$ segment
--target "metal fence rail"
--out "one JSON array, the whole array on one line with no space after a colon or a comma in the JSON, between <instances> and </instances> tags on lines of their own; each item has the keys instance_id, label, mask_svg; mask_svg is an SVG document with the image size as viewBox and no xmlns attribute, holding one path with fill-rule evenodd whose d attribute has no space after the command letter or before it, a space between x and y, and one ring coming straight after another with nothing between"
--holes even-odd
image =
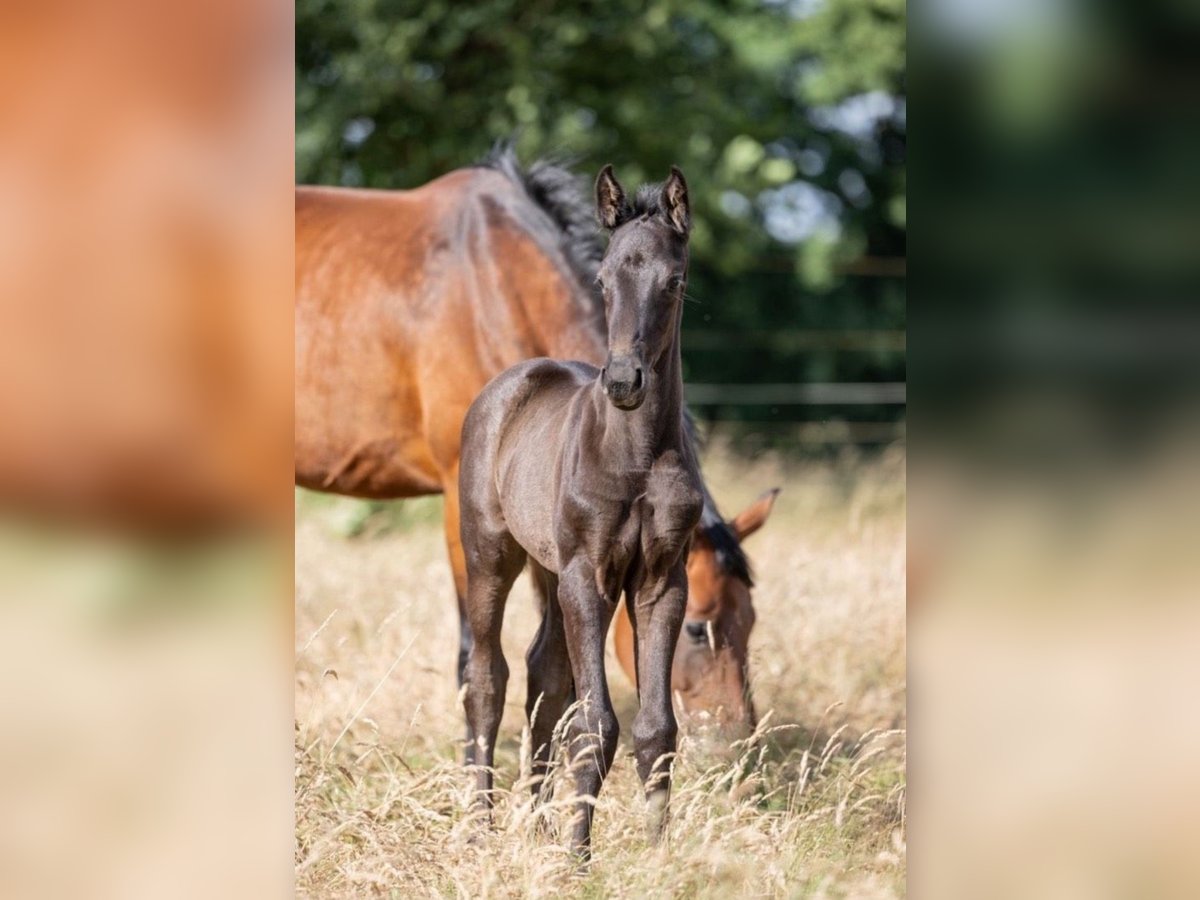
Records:
<instances>
[{"instance_id":1,"label":"metal fence rail","mask_svg":"<svg viewBox=\"0 0 1200 900\"><path fill-rule=\"evenodd\" d=\"M744 349L767 349L782 352L821 351L889 353L903 353L906 349L906 332L902 330L823 330L806 329L754 330L734 333L705 329L695 330L684 328L683 345L689 351L726 351Z\"/></svg>"},{"instance_id":2,"label":"metal fence rail","mask_svg":"<svg viewBox=\"0 0 1200 900\"><path fill-rule=\"evenodd\" d=\"M856 383L845 382L841 383L712 384L694 383L684 384L687 403L699 406L712 405L906 405L906 382L870 382Z\"/></svg>"}]
</instances>

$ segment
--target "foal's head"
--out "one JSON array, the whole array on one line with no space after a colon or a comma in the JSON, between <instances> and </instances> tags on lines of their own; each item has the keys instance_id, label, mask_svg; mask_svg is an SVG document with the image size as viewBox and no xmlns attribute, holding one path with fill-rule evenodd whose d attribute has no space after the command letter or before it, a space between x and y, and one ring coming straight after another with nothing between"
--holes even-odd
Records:
<instances>
[{"instance_id":1,"label":"foal's head","mask_svg":"<svg viewBox=\"0 0 1200 900\"><path fill-rule=\"evenodd\" d=\"M609 352L601 376L603 389L613 405L622 410L634 410L642 404L652 379L663 375L663 365L678 329L680 310L686 285L690 216L687 186L682 174L675 166L661 188L644 188L630 204L610 165L602 168L596 183L597 209L601 224L612 233L597 279L605 300Z\"/></svg>"}]
</instances>

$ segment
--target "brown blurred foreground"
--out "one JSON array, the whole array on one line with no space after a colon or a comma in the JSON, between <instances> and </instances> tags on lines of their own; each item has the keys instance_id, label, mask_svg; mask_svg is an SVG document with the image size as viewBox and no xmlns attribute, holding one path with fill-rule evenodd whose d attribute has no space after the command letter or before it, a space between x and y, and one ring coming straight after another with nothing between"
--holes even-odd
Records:
<instances>
[{"instance_id":1,"label":"brown blurred foreground","mask_svg":"<svg viewBox=\"0 0 1200 900\"><path fill-rule=\"evenodd\" d=\"M279 522L290 516L291 212L290 18L266 3L133 3L8 6L0 26L0 412L0 501L32 510L153 528Z\"/></svg>"},{"instance_id":2,"label":"brown blurred foreground","mask_svg":"<svg viewBox=\"0 0 1200 900\"><path fill-rule=\"evenodd\" d=\"M287 6L257 2L7 3L0 12L0 681L0 894L25 897L270 897L290 893L290 695L285 668L290 615L291 279L291 18Z\"/></svg>"}]
</instances>

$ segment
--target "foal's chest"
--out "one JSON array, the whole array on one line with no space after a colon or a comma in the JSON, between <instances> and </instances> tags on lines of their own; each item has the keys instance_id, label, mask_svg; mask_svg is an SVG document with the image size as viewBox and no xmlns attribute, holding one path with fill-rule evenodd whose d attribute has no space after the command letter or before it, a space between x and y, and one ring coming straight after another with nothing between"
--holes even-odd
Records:
<instances>
[{"instance_id":1,"label":"foal's chest","mask_svg":"<svg viewBox=\"0 0 1200 900\"><path fill-rule=\"evenodd\" d=\"M643 491L628 502L607 503L603 512L593 524L599 526L590 532L589 549L596 565L598 586L608 599L615 601L633 568L648 578L657 578L681 561L691 535L699 521L703 500L698 477L682 465L670 466L665 465L652 468L642 485Z\"/></svg>"},{"instance_id":2,"label":"foal's chest","mask_svg":"<svg viewBox=\"0 0 1200 900\"><path fill-rule=\"evenodd\" d=\"M640 551L645 565L652 574L660 574L676 562L684 551L701 515L703 500L699 477L695 471L673 458L652 469L642 504Z\"/></svg>"}]
</instances>

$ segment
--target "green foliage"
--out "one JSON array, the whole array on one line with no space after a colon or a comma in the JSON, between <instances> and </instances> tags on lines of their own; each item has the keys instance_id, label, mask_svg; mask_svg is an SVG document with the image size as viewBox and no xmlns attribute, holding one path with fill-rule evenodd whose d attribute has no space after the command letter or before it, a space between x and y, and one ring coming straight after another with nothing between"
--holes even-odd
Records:
<instances>
[{"instance_id":1,"label":"green foliage","mask_svg":"<svg viewBox=\"0 0 1200 900\"><path fill-rule=\"evenodd\" d=\"M902 258L905 244L905 0L609 0L604 3L492 0L457 5L441 0L297 0L297 176L303 182L397 188L415 186L480 157L496 139L515 135L522 159L559 154L590 173L611 160L625 185L664 178L670 163L679 164L690 179L694 216L692 292L703 305L688 308L687 329L903 329L903 281L851 274L860 258ZM903 351L882 360L844 351L810 360L763 348L732 368L758 368L756 381L903 379ZM689 353L689 367L697 380L737 381L728 373Z\"/></svg>"}]
</instances>

